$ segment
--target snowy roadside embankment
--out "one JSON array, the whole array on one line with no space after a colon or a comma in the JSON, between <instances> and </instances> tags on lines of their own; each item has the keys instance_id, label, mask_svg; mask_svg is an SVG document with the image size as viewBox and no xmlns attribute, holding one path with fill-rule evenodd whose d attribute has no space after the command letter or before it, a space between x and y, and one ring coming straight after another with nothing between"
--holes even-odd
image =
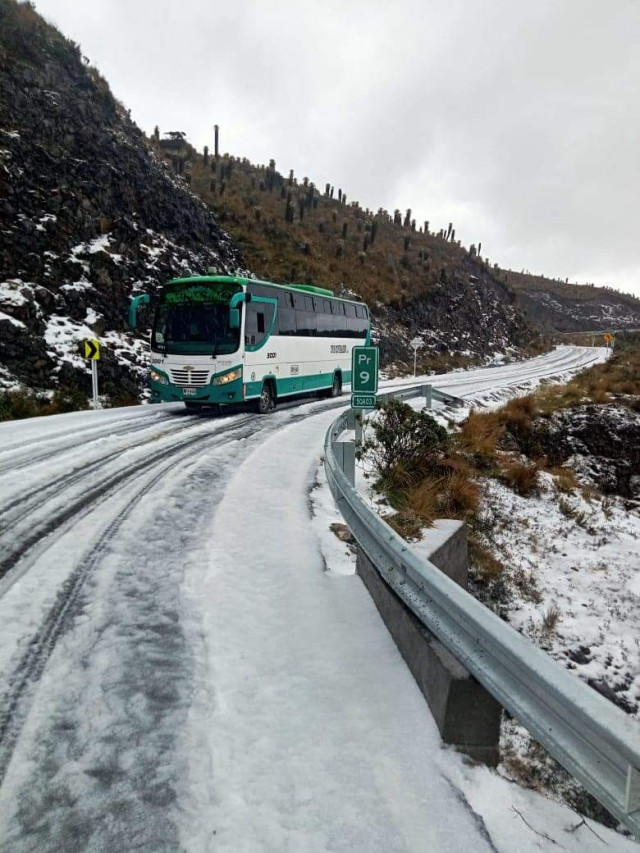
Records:
<instances>
[{"instance_id":1,"label":"snowy roadside embankment","mask_svg":"<svg viewBox=\"0 0 640 853\"><path fill-rule=\"evenodd\" d=\"M493 587L497 601L491 602L514 627L582 677L596 689L631 713L637 713L640 690L640 619L637 612L640 593L640 518L625 500L610 496L603 500L559 492L554 476L542 473L538 497L522 497L496 480L486 479L482 485L483 510L477 528L492 532L487 540L502 574ZM527 732L508 719L503 724L501 776L542 791L549 790L583 812L607 819L568 774L533 744ZM355 551L339 524L342 520L331 499L323 470L319 468L312 496L316 527L327 566L336 576L355 572ZM513 397L530 393L541 380L534 378L466 396L469 404L463 411L441 408L433 412L437 421L450 427L467 417L472 406L494 408ZM384 517L391 511L387 501L371 488L372 478L367 462L358 463L357 479L364 496ZM553 379L569 379L574 371L568 369ZM423 400L409 401L415 409L423 408ZM486 771L488 778L496 778L492 771Z\"/></svg>"}]
</instances>

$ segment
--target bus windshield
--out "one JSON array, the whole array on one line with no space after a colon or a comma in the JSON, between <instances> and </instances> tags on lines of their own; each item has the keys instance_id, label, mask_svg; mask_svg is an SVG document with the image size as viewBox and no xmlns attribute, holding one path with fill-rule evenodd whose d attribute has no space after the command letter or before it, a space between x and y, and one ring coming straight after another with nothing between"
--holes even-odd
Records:
<instances>
[{"instance_id":1,"label":"bus windshield","mask_svg":"<svg viewBox=\"0 0 640 853\"><path fill-rule=\"evenodd\" d=\"M200 354L221 355L238 351L240 341L239 330L229 328L229 305L222 302L203 302L161 303L156 311L151 344L153 349L160 352L178 354Z\"/></svg>"}]
</instances>

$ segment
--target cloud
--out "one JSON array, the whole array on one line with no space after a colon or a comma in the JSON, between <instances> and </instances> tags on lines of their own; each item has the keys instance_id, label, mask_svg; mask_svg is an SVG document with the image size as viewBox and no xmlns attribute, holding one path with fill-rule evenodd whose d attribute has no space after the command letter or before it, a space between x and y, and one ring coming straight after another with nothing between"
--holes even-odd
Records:
<instances>
[{"instance_id":1,"label":"cloud","mask_svg":"<svg viewBox=\"0 0 640 853\"><path fill-rule=\"evenodd\" d=\"M167 5L147 0L36 0L37 9L82 45L145 131L183 129L197 145L212 144L212 124L220 124L222 148L262 163L274 157L281 169L312 177L321 186L328 180L368 207L411 208L419 222L427 219L436 230L451 220L464 244L481 241L491 260L513 268L617 286L640 294L635 222L640 186L637 149L640 121L636 103L640 79L640 4L633 0L604 4L596 0L538 0L524 4L506 0L399 0L395 3L368 0L264 3L257 0L238 0L232 5L193 0Z\"/></svg>"}]
</instances>

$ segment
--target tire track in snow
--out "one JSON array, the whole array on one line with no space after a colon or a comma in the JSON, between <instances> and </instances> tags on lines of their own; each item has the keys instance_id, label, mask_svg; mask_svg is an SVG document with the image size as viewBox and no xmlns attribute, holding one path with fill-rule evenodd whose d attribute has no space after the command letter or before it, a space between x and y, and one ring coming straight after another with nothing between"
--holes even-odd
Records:
<instances>
[{"instance_id":1,"label":"tire track in snow","mask_svg":"<svg viewBox=\"0 0 640 853\"><path fill-rule=\"evenodd\" d=\"M147 418L141 419L141 422L134 420L130 428L102 428L95 430L91 430L88 436L84 433L77 441L65 442L63 447L56 446L38 454L32 451L17 459L13 458L4 464L0 464L0 476L9 473L38 465L82 447L86 447L105 438L126 436L150 429L164 422L172 422L168 416L156 422L148 422L152 419ZM116 421L113 425L127 423L122 421ZM59 439L56 435L52 441L47 443L52 443ZM62 433L59 438L64 438L68 433ZM13 451L9 450L3 451L2 455ZM19 449L24 446L19 445Z\"/></svg>"},{"instance_id":2,"label":"tire track in snow","mask_svg":"<svg viewBox=\"0 0 640 853\"><path fill-rule=\"evenodd\" d=\"M254 430L248 433L238 425L225 431L225 439L221 442L219 432L204 444L199 436L184 443L170 453L170 461L165 465L132 496L108 525L87 557L79 563L62 585L53 604L8 681L9 686L0 703L0 785L3 780L30 705L30 699L57 642L74 613L84 586L107 552L110 543L117 535L122 524L142 498L152 490L167 472L175 466L176 462L184 462L198 455L205 449L218 448L252 434ZM157 460L157 456L143 466L138 466L135 473L140 475ZM196 448L191 447L195 441L201 442ZM178 453L187 446L187 453Z\"/></svg>"},{"instance_id":3,"label":"tire track in snow","mask_svg":"<svg viewBox=\"0 0 640 853\"><path fill-rule=\"evenodd\" d=\"M44 538L48 536L75 517L91 511L93 502L98 498L108 495L125 482L168 456L199 442L203 446L210 444L202 433L198 434L184 440L169 448L164 447L146 457L139 462L105 479L96 486L84 492L83 495L47 517L39 523L32 524L29 534L18 543L12 550L6 549L7 554L0 562L0 580L35 546ZM232 432L236 432L254 419L248 418L216 431L213 436L213 440ZM86 471L74 477L66 486L75 485L86 476ZM35 510L43 507L50 501L50 495L36 505Z\"/></svg>"}]
</instances>

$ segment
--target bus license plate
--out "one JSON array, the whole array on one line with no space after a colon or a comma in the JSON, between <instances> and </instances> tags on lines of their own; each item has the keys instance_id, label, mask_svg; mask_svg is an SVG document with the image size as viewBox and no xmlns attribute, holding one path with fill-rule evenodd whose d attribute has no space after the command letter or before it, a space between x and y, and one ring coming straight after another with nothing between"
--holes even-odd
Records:
<instances>
[{"instance_id":1,"label":"bus license plate","mask_svg":"<svg viewBox=\"0 0 640 853\"><path fill-rule=\"evenodd\" d=\"M183 392L184 396L192 396L196 395L197 390L196 388L184 387Z\"/></svg>"}]
</instances>

